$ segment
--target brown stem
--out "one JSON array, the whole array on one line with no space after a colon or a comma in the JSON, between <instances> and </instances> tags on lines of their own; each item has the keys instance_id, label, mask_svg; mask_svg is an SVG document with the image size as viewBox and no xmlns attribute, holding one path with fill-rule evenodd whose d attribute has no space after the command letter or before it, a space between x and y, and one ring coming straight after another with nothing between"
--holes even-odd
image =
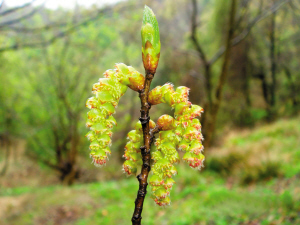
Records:
<instances>
[{"instance_id":1,"label":"brown stem","mask_svg":"<svg viewBox=\"0 0 300 225\"><path fill-rule=\"evenodd\" d=\"M131 220L133 225L140 225L142 217L141 216L143 208L144 199L146 195L147 191L147 184L148 186L147 180L150 169L151 171L150 163L151 157L150 153L150 149L152 142L154 133L153 130L150 134L149 120L150 122L149 111L151 106L148 102L148 96L151 82L155 74L148 71L146 71L146 77L143 90L141 90L139 96L141 100L141 116L139 119L142 125L144 142L144 145L140 147L143 163L142 167L141 172L137 177L139 184L139 188L135 202L135 209Z\"/></svg>"}]
</instances>

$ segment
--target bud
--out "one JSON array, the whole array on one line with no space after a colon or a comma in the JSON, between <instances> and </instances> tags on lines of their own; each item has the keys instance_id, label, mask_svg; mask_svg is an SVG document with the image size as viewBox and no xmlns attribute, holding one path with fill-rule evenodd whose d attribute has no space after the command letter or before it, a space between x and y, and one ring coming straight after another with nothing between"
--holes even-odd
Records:
<instances>
[{"instance_id":1,"label":"bud","mask_svg":"<svg viewBox=\"0 0 300 225\"><path fill-rule=\"evenodd\" d=\"M163 98L163 94L161 88L161 86L158 86L149 92L148 101L151 105L156 105L164 102Z\"/></svg>"},{"instance_id":2,"label":"bud","mask_svg":"<svg viewBox=\"0 0 300 225\"><path fill-rule=\"evenodd\" d=\"M160 55L160 39L158 23L154 14L152 10L147 6L145 6L143 17L143 22L141 30L142 44L142 57L144 65L146 71L152 73L153 75L156 71Z\"/></svg>"},{"instance_id":3,"label":"bud","mask_svg":"<svg viewBox=\"0 0 300 225\"><path fill-rule=\"evenodd\" d=\"M164 131L169 130L171 130L175 128L175 123L174 123L175 121L173 117L169 115L163 115L159 117L157 121L157 126L158 126L160 130Z\"/></svg>"},{"instance_id":4,"label":"bud","mask_svg":"<svg viewBox=\"0 0 300 225\"><path fill-rule=\"evenodd\" d=\"M144 89L144 84L145 80L144 76L132 67L129 66L130 73L129 78L129 83L128 87L135 91L142 91L140 90Z\"/></svg>"},{"instance_id":5,"label":"bud","mask_svg":"<svg viewBox=\"0 0 300 225\"><path fill-rule=\"evenodd\" d=\"M150 120L149 123L149 127L150 129L154 129L156 125L154 121L152 120Z\"/></svg>"}]
</instances>

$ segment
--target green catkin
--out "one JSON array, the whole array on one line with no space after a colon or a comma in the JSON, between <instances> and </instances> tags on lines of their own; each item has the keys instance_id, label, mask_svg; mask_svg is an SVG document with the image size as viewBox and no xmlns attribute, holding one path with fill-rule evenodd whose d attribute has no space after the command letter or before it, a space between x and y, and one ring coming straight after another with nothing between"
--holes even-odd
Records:
<instances>
[{"instance_id":1,"label":"green catkin","mask_svg":"<svg viewBox=\"0 0 300 225\"><path fill-rule=\"evenodd\" d=\"M125 151L123 157L125 158L125 162L123 164L123 168L124 172L128 175L135 175L142 164L142 160L140 147L143 145L143 139L142 126L140 121L138 121L135 126L135 130L131 130L127 135L127 137L129 140L127 143L125 147ZM155 127L155 122L151 120L150 121L149 125L151 130Z\"/></svg>"},{"instance_id":2,"label":"green catkin","mask_svg":"<svg viewBox=\"0 0 300 225\"><path fill-rule=\"evenodd\" d=\"M108 159L108 155L111 154L109 147L111 145L112 129L117 123L115 119L112 115L117 107L119 100L125 93L128 87L136 91L143 89L144 81L144 76L137 71L132 67L131 67L121 63L115 65L116 70L107 70L104 74L104 78L100 78L98 83L94 83L92 90L93 96L87 100L86 105L90 110L88 113L88 119L86 125L90 130L86 136L90 141L90 156L96 166L100 166L105 165Z\"/></svg>"},{"instance_id":3,"label":"green catkin","mask_svg":"<svg viewBox=\"0 0 300 225\"><path fill-rule=\"evenodd\" d=\"M199 116L203 110L200 106L192 105L188 100L188 93L189 89L185 87L178 87L175 92L172 84L165 84L164 86L153 89L149 94L149 102L153 105L161 103L166 103L172 107L175 110L174 115L175 120L174 123L175 126L159 132L159 136L156 140L155 145L158 150L152 153L152 158L154 161L152 172L152 176L150 178L150 184L152 191L152 197L156 203L161 206L169 205L171 201L169 197L171 188L175 182L171 177L177 174L176 167L173 165L179 162L179 156L177 149L185 151L183 158L183 160L189 163L192 168L200 169L203 165L204 157L202 153L203 149L202 143L201 125L198 119L194 119ZM169 126L166 122L164 126Z\"/></svg>"}]
</instances>

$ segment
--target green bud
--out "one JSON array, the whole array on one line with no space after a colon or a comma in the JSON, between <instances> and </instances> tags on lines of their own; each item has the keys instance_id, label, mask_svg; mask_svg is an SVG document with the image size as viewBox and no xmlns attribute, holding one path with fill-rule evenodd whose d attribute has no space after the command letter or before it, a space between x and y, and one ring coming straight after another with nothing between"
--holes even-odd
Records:
<instances>
[{"instance_id":1,"label":"green bud","mask_svg":"<svg viewBox=\"0 0 300 225\"><path fill-rule=\"evenodd\" d=\"M138 72L135 72L134 74L133 72L129 78L129 83L128 87L135 91L137 91L137 92L142 90L143 88L144 90L144 85L145 79L143 75Z\"/></svg>"},{"instance_id":2,"label":"green bud","mask_svg":"<svg viewBox=\"0 0 300 225\"><path fill-rule=\"evenodd\" d=\"M142 56L145 69L147 71L153 74L155 73L158 63L160 55L160 39L158 23L154 14L152 10L147 6L145 6L143 17L143 22L141 30L142 44Z\"/></svg>"},{"instance_id":3,"label":"green bud","mask_svg":"<svg viewBox=\"0 0 300 225\"><path fill-rule=\"evenodd\" d=\"M149 124L150 129L156 128L155 127L156 125L154 121L152 119L151 121L150 119Z\"/></svg>"},{"instance_id":4,"label":"green bud","mask_svg":"<svg viewBox=\"0 0 300 225\"><path fill-rule=\"evenodd\" d=\"M157 126L158 126L160 130L164 131L171 130L175 128L175 123L174 123L175 121L173 117L169 115L165 115L167 114L160 116L157 121Z\"/></svg>"},{"instance_id":5,"label":"green bud","mask_svg":"<svg viewBox=\"0 0 300 225\"><path fill-rule=\"evenodd\" d=\"M163 98L163 94L161 90L161 86L158 86L156 87L149 92L148 102L152 105L156 105L164 102Z\"/></svg>"}]
</instances>

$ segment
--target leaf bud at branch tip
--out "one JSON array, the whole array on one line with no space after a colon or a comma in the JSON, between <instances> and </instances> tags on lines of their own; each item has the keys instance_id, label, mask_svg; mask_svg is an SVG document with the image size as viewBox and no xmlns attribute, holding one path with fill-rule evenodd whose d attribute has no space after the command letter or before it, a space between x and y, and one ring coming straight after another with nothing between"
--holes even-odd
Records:
<instances>
[{"instance_id":1,"label":"leaf bud at branch tip","mask_svg":"<svg viewBox=\"0 0 300 225\"><path fill-rule=\"evenodd\" d=\"M152 73L153 75L156 71L160 55L160 39L158 23L154 14L152 10L147 6L145 6L143 17L143 22L141 30L142 44L142 57L144 66L146 71Z\"/></svg>"}]
</instances>

